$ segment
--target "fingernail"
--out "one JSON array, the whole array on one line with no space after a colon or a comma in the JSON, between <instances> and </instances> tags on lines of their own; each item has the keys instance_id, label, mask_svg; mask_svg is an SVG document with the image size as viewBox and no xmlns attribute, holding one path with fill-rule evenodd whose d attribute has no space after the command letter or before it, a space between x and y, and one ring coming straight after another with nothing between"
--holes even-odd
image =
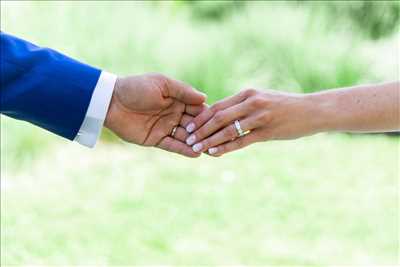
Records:
<instances>
[{"instance_id":1,"label":"fingernail","mask_svg":"<svg viewBox=\"0 0 400 267\"><path fill-rule=\"evenodd\" d=\"M192 147L192 148L194 152L200 152L203 147L204 146L200 143L196 144Z\"/></svg>"},{"instance_id":2,"label":"fingernail","mask_svg":"<svg viewBox=\"0 0 400 267\"><path fill-rule=\"evenodd\" d=\"M217 153L218 149L219 148L214 147L213 148L209 148L208 150L209 154L213 154Z\"/></svg>"},{"instance_id":3,"label":"fingernail","mask_svg":"<svg viewBox=\"0 0 400 267\"><path fill-rule=\"evenodd\" d=\"M194 131L193 130L195 129L195 124L193 123L189 123L186 128L186 131L190 133Z\"/></svg>"},{"instance_id":4,"label":"fingernail","mask_svg":"<svg viewBox=\"0 0 400 267\"><path fill-rule=\"evenodd\" d=\"M193 145L194 144L196 140L196 136L194 135L192 135L188 137L186 141L187 144L189 145Z\"/></svg>"}]
</instances>

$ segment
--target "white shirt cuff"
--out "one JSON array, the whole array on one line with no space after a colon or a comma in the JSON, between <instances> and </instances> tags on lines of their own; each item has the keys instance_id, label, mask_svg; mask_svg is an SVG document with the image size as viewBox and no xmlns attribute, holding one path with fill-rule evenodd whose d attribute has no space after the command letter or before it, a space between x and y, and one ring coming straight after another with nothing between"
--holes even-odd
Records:
<instances>
[{"instance_id":1,"label":"white shirt cuff","mask_svg":"<svg viewBox=\"0 0 400 267\"><path fill-rule=\"evenodd\" d=\"M108 109L111 99L114 87L116 82L117 76L108 72L102 71L92 95L84 120L77 135L74 140L82 145L92 148L94 147L100 135Z\"/></svg>"}]
</instances>

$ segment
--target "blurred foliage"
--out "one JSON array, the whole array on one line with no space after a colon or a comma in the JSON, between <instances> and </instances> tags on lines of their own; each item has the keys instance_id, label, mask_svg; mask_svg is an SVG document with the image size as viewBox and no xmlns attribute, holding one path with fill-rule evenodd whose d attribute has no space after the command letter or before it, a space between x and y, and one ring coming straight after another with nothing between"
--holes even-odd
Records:
<instances>
[{"instance_id":1,"label":"blurred foliage","mask_svg":"<svg viewBox=\"0 0 400 267\"><path fill-rule=\"evenodd\" d=\"M363 38L374 39L386 37L398 31L400 2L396 1L292 1L273 3L268 4L250 1L176 1L176 6L186 6L195 20L218 24L222 35L226 38L223 45L214 47L190 68L185 70L181 75L200 88L204 88L212 100L218 99L230 92L226 88L230 86L229 79L219 79L235 71L234 63L240 59L229 59L233 55L240 57L244 53L246 58L241 58L239 62L246 62L252 56L253 65L241 70L242 77L249 75L251 79L266 83L273 87L285 87L289 90L300 91L307 93L329 88L348 86L367 80L378 80L371 70L368 61L364 59L358 50ZM302 8L303 16L297 16L294 11L288 12L288 7L295 8ZM269 72L269 79L251 74L260 73L262 69ZM278 35L274 31L288 32L282 40L274 37ZM290 17L292 21L297 20L298 25L284 22L282 27L281 21ZM335 46L326 47L328 40L334 42ZM201 77L195 74L200 70L204 70ZM208 85L214 88L212 92L208 92ZM291 35L296 28L300 33ZM241 21L232 27L232 22ZM273 22L272 26L264 23ZM245 52L251 48L252 53ZM314 60L317 58L324 58L324 60ZM257 7L261 10L253 12Z\"/></svg>"},{"instance_id":2,"label":"blurred foliage","mask_svg":"<svg viewBox=\"0 0 400 267\"><path fill-rule=\"evenodd\" d=\"M308 1L300 0L296 3L290 1L286 1L285 5L294 5L303 6L307 8L311 7L322 12L322 15L329 17L331 24L336 26L338 24L347 24L357 28L356 31L361 33L369 38L378 39L389 35L399 30L400 12L400 1ZM251 6L253 1L197 1L185 0L175 2L177 6L185 5L190 9L194 18L203 21L219 21L235 13L243 12L247 4Z\"/></svg>"},{"instance_id":3,"label":"blurred foliage","mask_svg":"<svg viewBox=\"0 0 400 267\"><path fill-rule=\"evenodd\" d=\"M359 32L368 38L377 39L385 37L399 30L400 14L400 1L332 1L314 2L302 1L300 2L321 10L324 16L328 16L333 25L342 24L348 24L353 27L355 27L354 31Z\"/></svg>"},{"instance_id":4,"label":"blurred foliage","mask_svg":"<svg viewBox=\"0 0 400 267\"><path fill-rule=\"evenodd\" d=\"M219 21L232 14L239 11L246 6L246 1L224 1L220 0L214 1L197 1L186 0L182 1L178 1L175 3L187 5L192 11L193 16L197 19L202 21L206 20Z\"/></svg>"}]
</instances>

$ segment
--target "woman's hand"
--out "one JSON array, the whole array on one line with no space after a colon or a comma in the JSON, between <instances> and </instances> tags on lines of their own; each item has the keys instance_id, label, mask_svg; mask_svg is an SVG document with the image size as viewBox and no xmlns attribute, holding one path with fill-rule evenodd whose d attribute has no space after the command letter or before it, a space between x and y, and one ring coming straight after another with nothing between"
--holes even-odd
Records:
<instances>
[{"instance_id":1,"label":"woman's hand","mask_svg":"<svg viewBox=\"0 0 400 267\"><path fill-rule=\"evenodd\" d=\"M389 82L380 84L359 86L322 91L317 93L307 94L293 94L274 91L266 91L246 90L234 96L224 100L203 111L188 124L186 129L189 133L195 131L186 139L186 143L192 146L193 151L200 152L208 151L210 155L219 156L223 154L246 146L256 142L277 139L292 139L325 131L360 132L387 132L400 130L400 82ZM239 137L234 124L234 120L238 120L243 131L251 131L247 135Z\"/></svg>"},{"instance_id":2,"label":"woman's hand","mask_svg":"<svg viewBox=\"0 0 400 267\"><path fill-rule=\"evenodd\" d=\"M189 133L194 132L186 140L187 144L192 146L192 149L196 152L203 152L208 151L209 155L218 156L242 148L256 142L277 139L291 139L316 133L322 127L322 123L318 122L318 117L314 112L318 112L317 105L305 95L286 93L274 91L260 91L249 89L243 91L236 95L223 100L215 104L198 115L186 128ZM234 124L234 120L239 120L242 131L250 131L246 136L239 137L238 132Z\"/></svg>"}]
</instances>

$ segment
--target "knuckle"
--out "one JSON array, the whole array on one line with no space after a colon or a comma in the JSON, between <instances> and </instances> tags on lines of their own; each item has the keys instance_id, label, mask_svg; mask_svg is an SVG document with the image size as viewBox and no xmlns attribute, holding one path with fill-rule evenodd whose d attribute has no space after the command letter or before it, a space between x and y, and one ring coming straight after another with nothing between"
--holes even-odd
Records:
<instances>
[{"instance_id":1,"label":"knuckle","mask_svg":"<svg viewBox=\"0 0 400 267\"><path fill-rule=\"evenodd\" d=\"M246 88L248 89L244 89L242 92L242 93L245 97L249 97L253 96L257 94L257 90L256 90L252 88Z\"/></svg>"},{"instance_id":2,"label":"knuckle","mask_svg":"<svg viewBox=\"0 0 400 267\"><path fill-rule=\"evenodd\" d=\"M162 89L160 90L169 90L169 89L171 86L171 82L169 78L163 74L155 72L154 73L150 73L149 77Z\"/></svg>"},{"instance_id":3,"label":"knuckle","mask_svg":"<svg viewBox=\"0 0 400 267\"><path fill-rule=\"evenodd\" d=\"M255 108L260 108L264 107L267 103L266 99L264 97L260 96L256 96L252 98L251 101L252 106L257 107Z\"/></svg>"},{"instance_id":4,"label":"knuckle","mask_svg":"<svg viewBox=\"0 0 400 267\"><path fill-rule=\"evenodd\" d=\"M214 114L218 112L220 109L221 111L221 104L219 103L218 103L214 104L214 105L210 107L210 111Z\"/></svg>"},{"instance_id":5,"label":"knuckle","mask_svg":"<svg viewBox=\"0 0 400 267\"><path fill-rule=\"evenodd\" d=\"M219 111L217 112L216 112L213 119L216 124L220 124L224 123L225 117L223 113L224 112Z\"/></svg>"},{"instance_id":6,"label":"knuckle","mask_svg":"<svg viewBox=\"0 0 400 267\"><path fill-rule=\"evenodd\" d=\"M264 114L263 115L262 117L264 122L270 122L272 119L272 114L268 112Z\"/></svg>"},{"instance_id":7,"label":"knuckle","mask_svg":"<svg viewBox=\"0 0 400 267\"><path fill-rule=\"evenodd\" d=\"M272 117L270 113L265 113L258 115L256 118L256 122L259 123L267 123L271 121Z\"/></svg>"},{"instance_id":8,"label":"knuckle","mask_svg":"<svg viewBox=\"0 0 400 267\"><path fill-rule=\"evenodd\" d=\"M257 116L255 119L255 123L258 124L263 124L265 121L263 117L264 116Z\"/></svg>"},{"instance_id":9,"label":"knuckle","mask_svg":"<svg viewBox=\"0 0 400 267\"><path fill-rule=\"evenodd\" d=\"M247 98L247 94L246 90L241 90L238 94L239 98L243 99Z\"/></svg>"}]
</instances>

